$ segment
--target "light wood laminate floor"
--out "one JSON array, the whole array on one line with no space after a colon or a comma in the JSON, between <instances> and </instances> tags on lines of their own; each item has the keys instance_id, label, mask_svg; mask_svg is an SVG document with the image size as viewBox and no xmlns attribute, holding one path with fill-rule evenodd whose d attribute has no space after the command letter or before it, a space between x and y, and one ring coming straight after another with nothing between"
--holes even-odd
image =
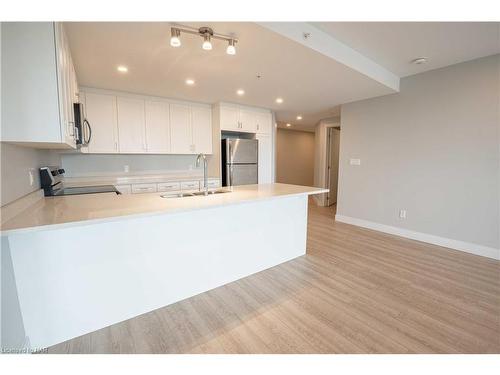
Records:
<instances>
[{"instance_id":1,"label":"light wood laminate floor","mask_svg":"<svg viewBox=\"0 0 500 375\"><path fill-rule=\"evenodd\" d=\"M49 348L49 353L500 353L500 262L448 249L335 222L333 208L320 208L310 201L307 255L224 286L126 321Z\"/></svg>"}]
</instances>

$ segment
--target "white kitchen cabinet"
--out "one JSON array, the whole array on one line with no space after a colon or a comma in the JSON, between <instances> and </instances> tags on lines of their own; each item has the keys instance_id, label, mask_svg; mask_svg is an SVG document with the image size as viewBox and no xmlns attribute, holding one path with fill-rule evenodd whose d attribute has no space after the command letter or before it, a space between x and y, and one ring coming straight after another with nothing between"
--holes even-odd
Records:
<instances>
[{"instance_id":1,"label":"white kitchen cabinet","mask_svg":"<svg viewBox=\"0 0 500 375\"><path fill-rule=\"evenodd\" d=\"M157 191L160 192L178 191L182 189L181 188L180 182L166 182L164 183L158 183L157 186Z\"/></svg>"},{"instance_id":2,"label":"white kitchen cabinet","mask_svg":"<svg viewBox=\"0 0 500 375\"><path fill-rule=\"evenodd\" d=\"M238 106L223 106L221 105L219 109L220 111L219 115L220 117L220 126L221 130L239 131L240 127L240 111Z\"/></svg>"},{"instance_id":3,"label":"white kitchen cabinet","mask_svg":"<svg viewBox=\"0 0 500 375\"><path fill-rule=\"evenodd\" d=\"M132 184L131 187L132 194L145 193L150 193L157 192L157 185L156 183L152 183L148 184L144 183L142 184Z\"/></svg>"},{"instance_id":4,"label":"white kitchen cabinet","mask_svg":"<svg viewBox=\"0 0 500 375\"><path fill-rule=\"evenodd\" d=\"M116 96L89 92L85 92L82 96L84 97L85 105L85 111L86 117L90 124L92 131L91 136L91 140L87 148L88 153L118 153L118 132L116 106Z\"/></svg>"},{"instance_id":5,"label":"white kitchen cabinet","mask_svg":"<svg viewBox=\"0 0 500 375\"><path fill-rule=\"evenodd\" d=\"M119 150L120 153L142 153L146 152L147 148L145 140L145 101L140 99L118 96L116 100L117 102L117 120L118 128Z\"/></svg>"},{"instance_id":6,"label":"white kitchen cabinet","mask_svg":"<svg viewBox=\"0 0 500 375\"><path fill-rule=\"evenodd\" d=\"M197 153L212 154L212 128L211 109L206 107L191 106L191 114L192 134L193 152Z\"/></svg>"},{"instance_id":7,"label":"white kitchen cabinet","mask_svg":"<svg viewBox=\"0 0 500 375\"><path fill-rule=\"evenodd\" d=\"M192 180L194 181L182 181L181 184L181 190L185 190L183 191L190 190L199 190L200 186L200 181L196 180L197 181Z\"/></svg>"},{"instance_id":8,"label":"white kitchen cabinet","mask_svg":"<svg viewBox=\"0 0 500 375\"><path fill-rule=\"evenodd\" d=\"M39 148L76 148L73 112L74 88L75 75L68 44L62 23L44 22L3 22L1 26L1 44L2 66L1 75L2 89L1 106L2 110L1 125L2 141L22 144Z\"/></svg>"},{"instance_id":9,"label":"white kitchen cabinet","mask_svg":"<svg viewBox=\"0 0 500 375\"><path fill-rule=\"evenodd\" d=\"M264 134L271 135L272 132L273 122L272 114L269 112L256 112L256 132L259 134Z\"/></svg>"},{"instance_id":10,"label":"white kitchen cabinet","mask_svg":"<svg viewBox=\"0 0 500 375\"><path fill-rule=\"evenodd\" d=\"M219 105L218 109L220 128L223 131L230 131L252 133L271 134L272 126L272 116L270 112L255 108L224 103Z\"/></svg>"},{"instance_id":11,"label":"white kitchen cabinet","mask_svg":"<svg viewBox=\"0 0 500 375\"><path fill-rule=\"evenodd\" d=\"M272 172L273 152L272 139L270 135L261 134L257 134L256 138L258 141L258 183L272 183Z\"/></svg>"},{"instance_id":12,"label":"white kitchen cabinet","mask_svg":"<svg viewBox=\"0 0 500 375\"><path fill-rule=\"evenodd\" d=\"M146 137L147 153L169 153L171 149L170 126L170 117L169 106L168 102L147 100L145 103L145 109Z\"/></svg>"},{"instance_id":13,"label":"white kitchen cabinet","mask_svg":"<svg viewBox=\"0 0 500 375\"><path fill-rule=\"evenodd\" d=\"M189 154L194 153L192 139L192 132L190 110L190 106L183 104L170 104L170 116L171 138L171 152L175 154Z\"/></svg>"},{"instance_id":14,"label":"white kitchen cabinet","mask_svg":"<svg viewBox=\"0 0 500 375\"><path fill-rule=\"evenodd\" d=\"M240 131L245 132L255 133L257 129L257 113L254 111L247 109L242 108L241 110L240 108Z\"/></svg>"},{"instance_id":15,"label":"white kitchen cabinet","mask_svg":"<svg viewBox=\"0 0 500 375\"><path fill-rule=\"evenodd\" d=\"M122 194L130 194L132 193L131 186L132 185L115 185L115 188Z\"/></svg>"}]
</instances>

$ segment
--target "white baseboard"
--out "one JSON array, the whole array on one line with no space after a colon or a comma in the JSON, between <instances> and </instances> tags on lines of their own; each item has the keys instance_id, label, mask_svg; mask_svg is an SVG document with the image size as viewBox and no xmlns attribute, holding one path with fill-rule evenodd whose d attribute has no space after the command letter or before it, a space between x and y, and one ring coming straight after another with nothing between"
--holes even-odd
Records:
<instances>
[{"instance_id":1,"label":"white baseboard","mask_svg":"<svg viewBox=\"0 0 500 375\"><path fill-rule=\"evenodd\" d=\"M337 214L334 220L341 222L374 230L402 237L441 246L477 255L500 260L500 249L498 249L481 245L432 235L401 228L378 223L365 220Z\"/></svg>"}]
</instances>

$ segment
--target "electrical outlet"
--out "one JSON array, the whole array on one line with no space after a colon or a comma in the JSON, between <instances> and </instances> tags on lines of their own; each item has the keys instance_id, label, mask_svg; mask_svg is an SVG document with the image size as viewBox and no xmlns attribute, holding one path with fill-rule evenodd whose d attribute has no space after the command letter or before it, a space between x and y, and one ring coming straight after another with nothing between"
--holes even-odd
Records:
<instances>
[{"instance_id":1,"label":"electrical outlet","mask_svg":"<svg viewBox=\"0 0 500 375\"><path fill-rule=\"evenodd\" d=\"M124 172L128 173L130 171L129 166L130 165L124 165Z\"/></svg>"},{"instance_id":2,"label":"electrical outlet","mask_svg":"<svg viewBox=\"0 0 500 375\"><path fill-rule=\"evenodd\" d=\"M355 165L359 166L361 164L361 160L359 159L355 159L351 158L350 161L350 165Z\"/></svg>"},{"instance_id":3,"label":"electrical outlet","mask_svg":"<svg viewBox=\"0 0 500 375\"><path fill-rule=\"evenodd\" d=\"M399 214L399 218L402 219L406 219L407 213L408 212L404 209L400 209Z\"/></svg>"},{"instance_id":4,"label":"electrical outlet","mask_svg":"<svg viewBox=\"0 0 500 375\"><path fill-rule=\"evenodd\" d=\"M34 184L34 173L33 175L34 170L33 169L29 169L28 172L29 176L30 186L33 186Z\"/></svg>"}]
</instances>

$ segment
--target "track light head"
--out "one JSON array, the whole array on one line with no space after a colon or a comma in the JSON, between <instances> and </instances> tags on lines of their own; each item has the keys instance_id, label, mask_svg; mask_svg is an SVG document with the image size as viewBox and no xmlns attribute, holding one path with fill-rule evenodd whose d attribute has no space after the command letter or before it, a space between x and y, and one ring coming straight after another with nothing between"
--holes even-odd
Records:
<instances>
[{"instance_id":1,"label":"track light head","mask_svg":"<svg viewBox=\"0 0 500 375\"><path fill-rule=\"evenodd\" d=\"M235 41L234 39L230 39L228 43L230 44L227 46L226 53L229 55L235 55L236 53L235 45Z\"/></svg>"},{"instance_id":2,"label":"track light head","mask_svg":"<svg viewBox=\"0 0 500 375\"><path fill-rule=\"evenodd\" d=\"M170 45L173 47L179 47L181 46L180 35L180 30L175 28L172 28L171 30L171 34Z\"/></svg>"}]
</instances>

